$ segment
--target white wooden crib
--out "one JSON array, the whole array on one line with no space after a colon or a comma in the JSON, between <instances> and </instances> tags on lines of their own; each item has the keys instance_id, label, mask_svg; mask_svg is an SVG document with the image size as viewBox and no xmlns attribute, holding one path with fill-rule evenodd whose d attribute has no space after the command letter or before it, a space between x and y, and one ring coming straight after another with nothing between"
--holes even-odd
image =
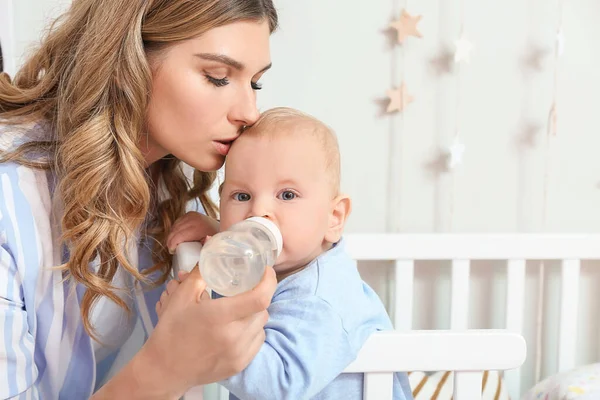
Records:
<instances>
[{"instance_id":1,"label":"white wooden crib","mask_svg":"<svg viewBox=\"0 0 600 400\"><path fill-rule=\"evenodd\" d=\"M481 400L483 371L490 370L507 370L520 367L525 359L526 353L526 345L522 336L505 330L480 330L452 331L430 330L432 331L388 332L381 332L373 335L367 340L356 360L344 371L350 373L365 373L363 400L393 400L393 371L434 371L441 370L454 372L454 400Z\"/></svg>"},{"instance_id":2,"label":"white wooden crib","mask_svg":"<svg viewBox=\"0 0 600 400\"><path fill-rule=\"evenodd\" d=\"M542 351L555 352L558 360L554 372L550 366L545 368L547 374L568 370L575 367L579 290L581 264L583 260L600 260L600 235L583 234L354 234L347 236L347 248L357 261L376 260L393 262L394 275L391 314L396 330L409 331L413 329L414 311L413 307L415 274L419 261L447 260L451 263L450 290L450 330L465 330L469 328L469 301L471 264L475 261L489 260L502 261L505 266L506 288L505 321L501 328L523 335L524 323L526 263L533 259L560 262L560 303L557 328L557 347L539 347ZM506 371L505 378L511 399L518 399L527 388L521 386L522 368ZM550 355L537 358L536 363L540 363Z\"/></svg>"},{"instance_id":3,"label":"white wooden crib","mask_svg":"<svg viewBox=\"0 0 600 400\"><path fill-rule=\"evenodd\" d=\"M432 330L403 332L393 331L376 333L369 338L361 350L356 360L345 369L346 373L365 373L363 400L393 400L393 373L399 371L430 371L441 370L454 372L454 400L476 400L481 399L483 371L490 370L507 370L517 368L524 362L526 354L526 345L522 336L505 330L473 330L463 331ZM198 388L185 396L185 400L201 400L203 389ZM228 399L228 392L219 386L217 394L212 397L221 400Z\"/></svg>"},{"instance_id":4,"label":"white wooden crib","mask_svg":"<svg viewBox=\"0 0 600 400\"><path fill-rule=\"evenodd\" d=\"M480 398L482 370L508 370L504 375L510 397L517 400L526 389L521 386L522 371L520 367L525 356L525 344L523 340L526 263L532 259L560 262L561 281L557 348L549 350L557 352L558 364L555 373L575 367L580 270L582 260L600 260L600 235L577 234L567 235L537 234L422 234L351 234L346 236L347 248L356 261L392 261L393 277L390 309L396 332L370 339L356 361L348 368L347 372L367 372L365 395L367 399L381 400L389 397L391 389L391 371L455 371L455 400ZM443 261L451 262L450 287L450 320L448 329L425 332L414 330L415 275L420 261ZM502 330L469 330L469 294L471 286L471 265L480 260L502 261L505 266L506 291L505 318ZM221 388L218 395L204 400L227 399L227 392ZM477 351L466 351L474 346L480 346Z\"/></svg>"}]
</instances>

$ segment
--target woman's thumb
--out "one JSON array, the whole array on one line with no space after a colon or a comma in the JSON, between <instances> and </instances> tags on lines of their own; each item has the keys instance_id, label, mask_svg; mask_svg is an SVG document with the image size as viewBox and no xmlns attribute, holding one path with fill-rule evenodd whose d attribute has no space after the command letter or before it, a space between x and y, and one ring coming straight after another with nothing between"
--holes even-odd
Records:
<instances>
[{"instance_id":1,"label":"woman's thumb","mask_svg":"<svg viewBox=\"0 0 600 400\"><path fill-rule=\"evenodd\" d=\"M199 268L199 264L196 265L184 280L188 281L192 281L192 284L196 287L198 294L197 300L199 301L202 294L206 289L207 285L201 275Z\"/></svg>"}]
</instances>

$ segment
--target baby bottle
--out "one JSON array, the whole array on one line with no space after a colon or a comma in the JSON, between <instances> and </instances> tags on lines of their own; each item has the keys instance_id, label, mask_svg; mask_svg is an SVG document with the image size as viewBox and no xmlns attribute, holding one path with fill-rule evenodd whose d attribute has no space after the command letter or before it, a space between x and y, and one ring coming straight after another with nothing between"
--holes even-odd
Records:
<instances>
[{"instance_id":1,"label":"baby bottle","mask_svg":"<svg viewBox=\"0 0 600 400\"><path fill-rule=\"evenodd\" d=\"M223 296L232 296L250 290L256 286L261 279L264 273L265 266L273 266L282 249L282 236L277 226L271 221L262 217L252 217L233 225L226 231L221 232L210 238L200 250L199 244L190 245L185 243L178 246L177 261L181 269L188 270L192 268L199 262L201 275L207 284L208 288ZM181 245L187 245L194 255L188 256L184 255L185 248L178 252Z\"/></svg>"}]
</instances>

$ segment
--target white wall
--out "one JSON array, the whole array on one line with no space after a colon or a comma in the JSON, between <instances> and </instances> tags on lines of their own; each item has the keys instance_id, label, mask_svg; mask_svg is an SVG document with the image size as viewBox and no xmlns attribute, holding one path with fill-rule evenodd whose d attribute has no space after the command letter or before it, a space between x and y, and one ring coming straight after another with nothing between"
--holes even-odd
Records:
<instances>
[{"instance_id":1,"label":"white wall","mask_svg":"<svg viewBox=\"0 0 600 400\"><path fill-rule=\"evenodd\" d=\"M301 108L321 118L336 129L340 138L343 161L343 185L356 202L349 230L374 232L389 231L418 232L444 231L475 232L500 231L598 231L600 227L600 156L600 120L596 117L600 102L600 55L595 38L600 37L600 27L593 17L600 14L600 3L596 0L564 1L565 54L558 64L559 135L552 140L547 222L542 222L545 129L552 98L555 65L551 53L544 57L541 71L533 72L525 67L523 59L533 43L550 53L553 45L558 14L557 1L531 0L482 1L465 0L465 29L475 45L470 65L462 67L459 87L458 70L439 76L431 64L445 46L451 48L460 31L460 0L376 1L367 2L336 0L277 0L281 18L281 30L273 37L272 56L275 67L265 77L259 103L264 107L287 105ZM453 179L447 175L436 178L429 167L439 147L449 145L457 117L462 129L461 136L467 147L464 165L457 170ZM405 5L411 14L424 15L419 27L425 38L419 40L407 39L405 47L391 46L383 30ZM380 100L388 89L404 78L416 101L401 115L381 115ZM520 140L528 123L540 126L533 148L522 145ZM460 95L461 107L458 117L455 103ZM449 212L454 198L454 216Z\"/></svg>"},{"instance_id":2,"label":"white wall","mask_svg":"<svg viewBox=\"0 0 600 400\"><path fill-rule=\"evenodd\" d=\"M0 0L0 42L2 45L3 70L11 74L13 74L15 70L14 42L13 11L12 0Z\"/></svg>"},{"instance_id":3,"label":"white wall","mask_svg":"<svg viewBox=\"0 0 600 400\"><path fill-rule=\"evenodd\" d=\"M62 11L66 9L71 2L70 0L1 0L12 2L14 18L13 32L14 34L14 50L16 66L20 65L32 47L39 43L40 38L46 28L51 20L59 15Z\"/></svg>"}]
</instances>

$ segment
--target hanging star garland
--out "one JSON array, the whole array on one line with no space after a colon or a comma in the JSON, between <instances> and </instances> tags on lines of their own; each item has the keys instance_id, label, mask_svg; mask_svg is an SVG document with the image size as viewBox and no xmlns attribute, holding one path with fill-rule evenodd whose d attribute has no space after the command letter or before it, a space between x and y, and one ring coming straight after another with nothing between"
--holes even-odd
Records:
<instances>
[{"instance_id":1,"label":"hanging star garland","mask_svg":"<svg viewBox=\"0 0 600 400\"><path fill-rule=\"evenodd\" d=\"M400 18L389 25L397 31L397 39L398 43L402 44L407 37L410 36L421 38L422 34L418 31L417 26L418 22L423 18L419 15L414 17L409 14L403 8Z\"/></svg>"},{"instance_id":2,"label":"hanging star garland","mask_svg":"<svg viewBox=\"0 0 600 400\"><path fill-rule=\"evenodd\" d=\"M454 61L457 63L470 63L470 54L474 46L466 37L464 33L459 40L455 41L455 45L456 49L454 56Z\"/></svg>"},{"instance_id":3,"label":"hanging star garland","mask_svg":"<svg viewBox=\"0 0 600 400\"><path fill-rule=\"evenodd\" d=\"M556 40L557 50L558 56L562 56L564 54L565 44L566 41L563 29L560 27L556 35Z\"/></svg>"},{"instance_id":4,"label":"hanging star garland","mask_svg":"<svg viewBox=\"0 0 600 400\"><path fill-rule=\"evenodd\" d=\"M448 160L448 169L451 170L455 169L457 166L461 165L463 161L463 157L466 149L465 145L459 141L458 137L456 137L453 144L449 147L448 154L449 155Z\"/></svg>"},{"instance_id":5,"label":"hanging star garland","mask_svg":"<svg viewBox=\"0 0 600 400\"><path fill-rule=\"evenodd\" d=\"M395 111L402 112L406 106L408 104L414 101L414 97L408 93L405 83L403 82L398 89L392 89L387 91L387 95L390 101L390 102L387 108L387 112L390 113Z\"/></svg>"}]
</instances>

